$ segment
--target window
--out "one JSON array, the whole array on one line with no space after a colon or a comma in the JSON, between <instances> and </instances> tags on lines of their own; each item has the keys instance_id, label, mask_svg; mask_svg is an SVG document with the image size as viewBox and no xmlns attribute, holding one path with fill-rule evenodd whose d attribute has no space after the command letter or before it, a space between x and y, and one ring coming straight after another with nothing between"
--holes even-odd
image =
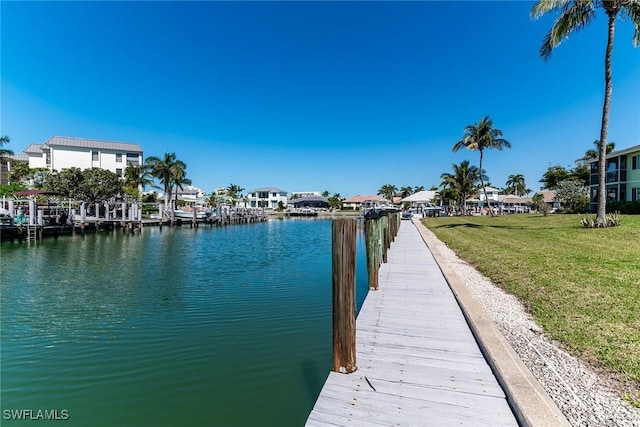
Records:
<instances>
[{"instance_id":1,"label":"window","mask_svg":"<svg viewBox=\"0 0 640 427\"><path fill-rule=\"evenodd\" d=\"M635 170L640 169L640 155L637 155L632 157L632 169Z\"/></svg>"},{"instance_id":2,"label":"window","mask_svg":"<svg viewBox=\"0 0 640 427\"><path fill-rule=\"evenodd\" d=\"M99 152L97 151L92 151L92 161L97 161L95 162L99 161Z\"/></svg>"},{"instance_id":3,"label":"window","mask_svg":"<svg viewBox=\"0 0 640 427\"><path fill-rule=\"evenodd\" d=\"M122 153L116 153L116 163L122 163Z\"/></svg>"},{"instance_id":4,"label":"window","mask_svg":"<svg viewBox=\"0 0 640 427\"><path fill-rule=\"evenodd\" d=\"M127 161L127 165L139 166L139 157L137 153L127 153L126 155Z\"/></svg>"},{"instance_id":5,"label":"window","mask_svg":"<svg viewBox=\"0 0 640 427\"><path fill-rule=\"evenodd\" d=\"M123 170L121 168L117 168L115 174L121 177L122 177L123 174Z\"/></svg>"},{"instance_id":6,"label":"window","mask_svg":"<svg viewBox=\"0 0 640 427\"><path fill-rule=\"evenodd\" d=\"M638 201L638 196L640 193L640 188L632 188L631 191L631 201L633 202Z\"/></svg>"}]
</instances>

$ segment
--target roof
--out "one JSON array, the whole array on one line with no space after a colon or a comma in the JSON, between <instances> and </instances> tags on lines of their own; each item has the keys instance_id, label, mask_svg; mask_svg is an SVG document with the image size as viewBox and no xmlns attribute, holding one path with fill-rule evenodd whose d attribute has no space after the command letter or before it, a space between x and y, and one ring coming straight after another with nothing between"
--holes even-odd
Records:
<instances>
[{"instance_id":1,"label":"roof","mask_svg":"<svg viewBox=\"0 0 640 427\"><path fill-rule=\"evenodd\" d=\"M606 159L626 154L640 151L640 145L636 145L623 149L614 151L606 155ZM589 159L585 162L589 163L593 163L598 161L598 157L591 159Z\"/></svg>"},{"instance_id":2,"label":"roof","mask_svg":"<svg viewBox=\"0 0 640 427\"><path fill-rule=\"evenodd\" d=\"M539 191L535 193L537 194L541 194L543 197L544 202L549 203L553 203L555 200L556 192L554 191Z\"/></svg>"},{"instance_id":3,"label":"roof","mask_svg":"<svg viewBox=\"0 0 640 427\"><path fill-rule=\"evenodd\" d=\"M43 152L42 148L42 144L31 144L24 150L24 153L29 154L42 154Z\"/></svg>"},{"instance_id":4,"label":"roof","mask_svg":"<svg viewBox=\"0 0 640 427\"><path fill-rule=\"evenodd\" d=\"M527 197L520 197L513 195L507 195L501 199L502 203L513 203L526 204L531 203L531 199Z\"/></svg>"},{"instance_id":5,"label":"roof","mask_svg":"<svg viewBox=\"0 0 640 427\"><path fill-rule=\"evenodd\" d=\"M381 201L386 201L388 202L389 200L381 196L377 195L357 195L350 198L343 200L342 203L361 203L368 200Z\"/></svg>"},{"instance_id":6,"label":"roof","mask_svg":"<svg viewBox=\"0 0 640 427\"><path fill-rule=\"evenodd\" d=\"M6 157L10 158L9 159L20 162L28 162L29 160L28 155L24 153L15 153Z\"/></svg>"},{"instance_id":7,"label":"roof","mask_svg":"<svg viewBox=\"0 0 640 427\"><path fill-rule=\"evenodd\" d=\"M420 191L410 195L410 196L406 197L401 200L403 202L429 202L433 200L436 196L437 192L432 190L423 190L425 191Z\"/></svg>"},{"instance_id":8,"label":"roof","mask_svg":"<svg viewBox=\"0 0 640 427\"><path fill-rule=\"evenodd\" d=\"M500 189L495 188L490 186L485 186L484 189L488 192L500 192ZM479 191L482 190L481 188Z\"/></svg>"},{"instance_id":9,"label":"roof","mask_svg":"<svg viewBox=\"0 0 640 427\"><path fill-rule=\"evenodd\" d=\"M69 137L61 137L55 136L50 138L43 144L43 148L55 146L90 148L118 151L142 153L142 148L137 144L133 143L108 141L92 139Z\"/></svg>"},{"instance_id":10,"label":"roof","mask_svg":"<svg viewBox=\"0 0 640 427\"><path fill-rule=\"evenodd\" d=\"M287 193L287 191L274 187L261 187L263 188L259 188L252 190L250 190L249 193L260 192L279 193Z\"/></svg>"}]
</instances>

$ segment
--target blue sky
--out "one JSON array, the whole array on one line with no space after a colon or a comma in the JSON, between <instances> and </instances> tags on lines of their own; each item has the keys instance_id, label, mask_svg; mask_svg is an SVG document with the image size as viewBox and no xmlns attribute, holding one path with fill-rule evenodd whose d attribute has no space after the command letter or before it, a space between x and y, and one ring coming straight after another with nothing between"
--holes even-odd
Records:
<instances>
[{"instance_id":1,"label":"blue sky","mask_svg":"<svg viewBox=\"0 0 640 427\"><path fill-rule=\"evenodd\" d=\"M602 77L607 24L603 16L559 46L546 64L537 53L554 17L532 21L528 14L532 1L373 2L1 2L1 134L11 136L9 148L18 153L32 143L43 143L51 136L67 136L140 143L146 157L174 151L187 165L188 177L205 192L234 183L248 190L269 185L289 191L328 191L350 197L359 194L375 194L383 184L429 187L441 183L440 175L465 158L478 165L478 153L461 150L453 154L451 148L463 135L464 127L488 114L512 145L511 150L486 152L484 169L494 185L503 187L510 174L522 173L533 191L549 165L571 166L599 137L604 82ZM614 82L609 137L620 149L640 143L640 48L632 47L633 24L629 21L618 21L613 59Z\"/></svg>"}]
</instances>

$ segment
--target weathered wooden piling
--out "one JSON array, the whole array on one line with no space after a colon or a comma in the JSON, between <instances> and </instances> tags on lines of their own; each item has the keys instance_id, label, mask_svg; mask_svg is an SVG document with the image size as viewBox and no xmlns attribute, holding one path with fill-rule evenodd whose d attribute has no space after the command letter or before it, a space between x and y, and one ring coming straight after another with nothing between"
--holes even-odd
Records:
<instances>
[{"instance_id":1,"label":"weathered wooden piling","mask_svg":"<svg viewBox=\"0 0 640 427\"><path fill-rule=\"evenodd\" d=\"M365 235L367 263L368 278L369 290L378 290L378 275L381 257L380 233L378 220L365 220Z\"/></svg>"},{"instance_id":2,"label":"weathered wooden piling","mask_svg":"<svg viewBox=\"0 0 640 427\"><path fill-rule=\"evenodd\" d=\"M340 219L332 222L332 279L333 301L333 371L341 373L350 373L356 371L355 318L355 272L356 238L356 220Z\"/></svg>"}]
</instances>

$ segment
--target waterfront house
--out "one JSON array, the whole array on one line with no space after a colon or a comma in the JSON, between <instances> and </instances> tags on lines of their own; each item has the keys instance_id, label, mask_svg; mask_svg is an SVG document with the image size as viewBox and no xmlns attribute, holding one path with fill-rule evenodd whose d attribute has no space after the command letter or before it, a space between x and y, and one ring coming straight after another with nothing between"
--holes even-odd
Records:
<instances>
[{"instance_id":1,"label":"waterfront house","mask_svg":"<svg viewBox=\"0 0 640 427\"><path fill-rule=\"evenodd\" d=\"M262 187L264 188L259 188L249 191L247 198L249 207L261 207L273 209L277 209L280 201L285 207L287 203L287 192L275 187Z\"/></svg>"},{"instance_id":2,"label":"waterfront house","mask_svg":"<svg viewBox=\"0 0 640 427\"><path fill-rule=\"evenodd\" d=\"M358 195L351 197L342 201L342 208L347 209L360 210L361 206L364 201L372 201L389 202L389 200L379 195Z\"/></svg>"},{"instance_id":3,"label":"waterfront house","mask_svg":"<svg viewBox=\"0 0 640 427\"><path fill-rule=\"evenodd\" d=\"M606 156L606 183L607 201L640 201L640 145L636 145L631 147L614 151ZM598 196L598 158L587 160L590 165L590 211L594 212L597 210Z\"/></svg>"},{"instance_id":4,"label":"waterfront house","mask_svg":"<svg viewBox=\"0 0 640 427\"><path fill-rule=\"evenodd\" d=\"M128 165L138 166L143 164L143 152L138 144L79 138L54 136L42 144L31 144L24 151L28 158L30 168L40 167L58 171L66 168L75 167L82 169L95 167L112 171L120 176L124 176L124 171Z\"/></svg>"}]
</instances>

